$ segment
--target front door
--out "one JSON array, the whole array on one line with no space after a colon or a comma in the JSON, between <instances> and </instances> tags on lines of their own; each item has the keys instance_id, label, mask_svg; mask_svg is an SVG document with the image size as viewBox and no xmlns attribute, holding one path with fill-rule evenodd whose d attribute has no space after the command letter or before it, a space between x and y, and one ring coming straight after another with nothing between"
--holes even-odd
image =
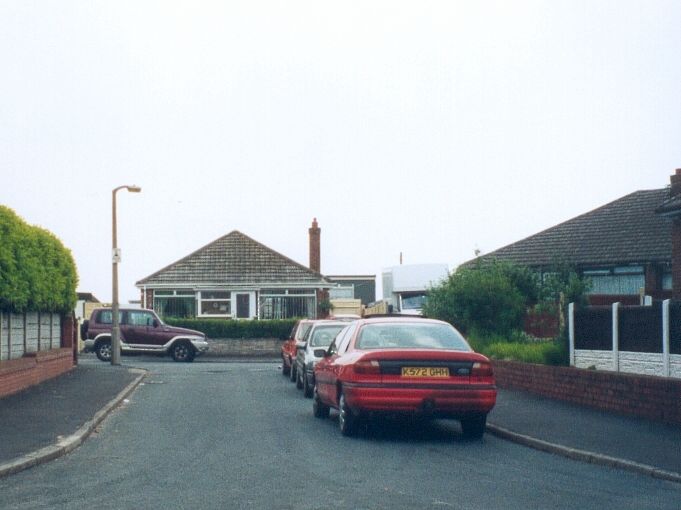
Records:
<instances>
[{"instance_id":1,"label":"front door","mask_svg":"<svg viewBox=\"0 0 681 510\"><path fill-rule=\"evenodd\" d=\"M251 317L250 309L251 305L251 293L246 293L242 294L237 292L236 297L236 319L247 319Z\"/></svg>"}]
</instances>

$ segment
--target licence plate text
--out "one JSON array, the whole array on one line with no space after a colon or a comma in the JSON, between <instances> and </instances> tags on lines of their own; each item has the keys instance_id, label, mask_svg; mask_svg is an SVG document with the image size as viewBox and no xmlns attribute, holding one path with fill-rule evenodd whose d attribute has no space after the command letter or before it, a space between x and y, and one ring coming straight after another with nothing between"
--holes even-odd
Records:
<instances>
[{"instance_id":1,"label":"licence plate text","mask_svg":"<svg viewBox=\"0 0 681 510\"><path fill-rule=\"evenodd\" d=\"M401 372L401 377L449 377L449 367L402 367Z\"/></svg>"}]
</instances>

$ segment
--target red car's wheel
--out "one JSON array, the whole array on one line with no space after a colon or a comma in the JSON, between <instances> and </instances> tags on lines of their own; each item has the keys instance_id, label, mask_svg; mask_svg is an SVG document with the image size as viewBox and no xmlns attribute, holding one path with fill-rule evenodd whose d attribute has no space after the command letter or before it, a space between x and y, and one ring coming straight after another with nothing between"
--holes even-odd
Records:
<instances>
[{"instance_id":1,"label":"red car's wheel","mask_svg":"<svg viewBox=\"0 0 681 510\"><path fill-rule=\"evenodd\" d=\"M343 393L341 393L339 399L339 425L342 436L351 436L356 433L357 425L357 418L352 412L348 406Z\"/></svg>"}]
</instances>

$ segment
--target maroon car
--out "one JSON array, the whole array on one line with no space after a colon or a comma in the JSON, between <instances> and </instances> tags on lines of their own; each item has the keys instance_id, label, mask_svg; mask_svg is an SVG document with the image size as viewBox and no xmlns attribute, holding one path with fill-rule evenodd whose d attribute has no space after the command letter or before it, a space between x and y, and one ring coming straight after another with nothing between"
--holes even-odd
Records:
<instances>
[{"instance_id":1,"label":"maroon car","mask_svg":"<svg viewBox=\"0 0 681 510\"><path fill-rule=\"evenodd\" d=\"M189 329L170 326L162 322L153 310L123 308L119 310L120 342L121 353L143 353L170 354L175 361L191 362L196 356L209 350L205 335L201 332ZM93 311L89 319L84 322L81 327L81 335L84 341L86 351L94 351L99 359L103 361L110 361L112 352L111 343L111 335L113 314L111 308L98 308Z\"/></svg>"},{"instance_id":2,"label":"maroon car","mask_svg":"<svg viewBox=\"0 0 681 510\"><path fill-rule=\"evenodd\" d=\"M491 363L485 356L474 352L461 334L448 323L429 319L387 317L360 320L350 325L339 334L328 350L318 352L325 357L314 366L315 381L313 407L314 415L319 418L328 417L330 408L338 408L340 430L345 435L355 434L359 420L384 413L403 414L428 418L450 418L460 420L464 435L473 438L482 438L486 425L486 416L495 405L497 393Z\"/></svg>"}]
</instances>

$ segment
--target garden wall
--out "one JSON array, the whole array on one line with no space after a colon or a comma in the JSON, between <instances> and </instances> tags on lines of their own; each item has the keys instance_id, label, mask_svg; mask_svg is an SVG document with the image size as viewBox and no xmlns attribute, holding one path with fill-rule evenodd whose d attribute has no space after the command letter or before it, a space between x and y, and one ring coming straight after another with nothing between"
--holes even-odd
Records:
<instances>
[{"instance_id":1,"label":"garden wall","mask_svg":"<svg viewBox=\"0 0 681 510\"><path fill-rule=\"evenodd\" d=\"M74 343L76 331L72 317L62 317L56 314L39 314L35 313L17 314L2 312L0 316L0 398L9 395L67 372L75 366Z\"/></svg>"},{"instance_id":2,"label":"garden wall","mask_svg":"<svg viewBox=\"0 0 681 510\"><path fill-rule=\"evenodd\" d=\"M645 418L668 423L681 425L681 380L668 378L580 369L572 367L559 367L531 364L509 361L494 361L495 374L498 387L521 390L548 397L611 412Z\"/></svg>"},{"instance_id":3,"label":"garden wall","mask_svg":"<svg viewBox=\"0 0 681 510\"><path fill-rule=\"evenodd\" d=\"M207 357L246 357L269 358L280 358L283 340L275 338L263 338L241 339L230 338L216 339L208 338L209 350L204 356Z\"/></svg>"}]
</instances>

